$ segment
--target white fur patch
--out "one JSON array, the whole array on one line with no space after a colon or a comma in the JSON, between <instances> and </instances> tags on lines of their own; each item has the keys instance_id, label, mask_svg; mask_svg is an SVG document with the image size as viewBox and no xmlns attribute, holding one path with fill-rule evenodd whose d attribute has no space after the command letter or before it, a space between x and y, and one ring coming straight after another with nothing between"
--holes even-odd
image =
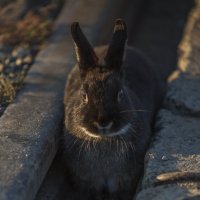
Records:
<instances>
[{"instance_id":1,"label":"white fur patch","mask_svg":"<svg viewBox=\"0 0 200 200\"><path fill-rule=\"evenodd\" d=\"M119 135L126 134L127 132L130 128L131 126L129 122L128 124L127 124L121 128L121 129L116 132L111 132L111 133L104 135L110 137L111 137ZM83 127L79 127L81 131L85 133L87 135L94 138L101 138L101 136L99 135L94 134L89 131L85 128Z\"/></svg>"},{"instance_id":2,"label":"white fur patch","mask_svg":"<svg viewBox=\"0 0 200 200\"><path fill-rule=\"evenodd\" d=\"M87 135L94 138L100 138L101 136L94 134L88 131L87 129L83 127L79 127L81 131L82 131Z\"/></svg>"}]
</instances>

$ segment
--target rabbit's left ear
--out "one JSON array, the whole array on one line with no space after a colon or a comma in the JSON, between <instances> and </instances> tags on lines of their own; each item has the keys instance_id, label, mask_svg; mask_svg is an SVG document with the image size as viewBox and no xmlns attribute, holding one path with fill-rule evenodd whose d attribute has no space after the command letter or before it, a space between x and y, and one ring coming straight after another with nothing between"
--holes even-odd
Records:
<instances>
[{"instance_id":1,"label":"rabbit's left ear","mask_svg":"<svg viewBox=\"0 0 200 200\"><path fill-rule=\"evenodd\" d=\"M121 19L117 19L115 22L114 30L112 38L108 49L106 57L104 59L107 66L114 69L120 69L122 65L123 61L124 50L127 38L127 29L125 21Z\"/></svg>"},{"instance_id":2,"label":"rabbit's left ear","mask_svg":"<svg viewBox=\"0 0 200 200\"><path fill-rule=\"evenodd\" d=\"M79 66L81 72L87 70L88 68L93 67L97 64L98 60L98 59L93 49L86 38L81 29L78 22L73 22L71 26L71 32L72 36L75 46L76 55Z\"/></svg>"}]
</instances>

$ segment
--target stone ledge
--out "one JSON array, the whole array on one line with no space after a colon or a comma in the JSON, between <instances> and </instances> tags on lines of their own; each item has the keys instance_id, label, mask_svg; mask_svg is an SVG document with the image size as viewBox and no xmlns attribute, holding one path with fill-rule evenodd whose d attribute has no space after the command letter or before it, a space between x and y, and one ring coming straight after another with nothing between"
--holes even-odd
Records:
<instances>
[{"instance_id":1,"label":"stone ledge","mask_svg":"<svg viewBox=\"0 0 200 200\"><path fill-rule=\"evenodd\" d=\"M170 185L166 185L155 187L156 188L152 187L147 189L144 189L142 192L138 194L137 199L138 200L176 200L196 200L200 199L200 193L194 190L187 190L178 186L174 184ZM184 199L183 197L184 195Z\"/></svg>"},{"instance_id":2,"label":"stone ledge","mask_svg":"<svg viewBox=\"0 0 200 200\"><path fill-rule=\"evenodd\" d=\"M157 122L156 127L157 131L154 136L145 160L144 175L139 191L136 197L137 200L149 200L194 199L200 199L200 150L199 146L200 142L200 136L199 132L200 128L200 75L200 61L199 57L200 47L199 39L200 35L200 0L196 0L196 5L189 17L184 36L180 46L180 55L177 69L169 78L168 90L165 98L164 105L166 109L160 111L157 117Z\"/></svg>"},{"instance_id":3,"label":"stone ledge","mask_svg":"<svg viewBox=\"0 0 200 200\"><path fill-rule=\"evenodd\" d=\"M65 80L65 75L69 69L66 64L59 64L55 70L54 65L47 63L37 63L37 59L35 64L33 65L26 78L24 87L22 89L19 93L14 103L10 105L0 119L0 161L1 165L0 178L0 199L4 200L11 199L21 200L26 199L32 199L50 164L54 157L58 147L59 134L61 130L62 124L63 108L62 103Z\"/></svg>"},{"instance_id":4,"label":"stone ledge","mask_svg":"<svg viewBox=\"0 0 200 200\"><path fill-rule=\"evenodd\" d=\"M184 114L194 116L200 117L200 77L185 73L178 73L178 76L173 81L169 82L168 87L168 91L165 98L165 107L175 112Z\"/></svg>"},{"instance_id":5,"label":"stone ledge","mask_svg":"<svg viewBox=\"0 0 200 200\"><path fill-rule=\"evenodd\" d=\"M153 194L159 195L154 191L160 191L159 197L160 195L161 198L162 194L166 194L169 192L169 188L173 188L175 184L178 189L173 191L173 193L169 193L169 197L174 200L177 195L179 196L179 191L185 190L181 197L186 197L185 194L187 193L193 195L192 191L195 191L195 194L200 194L200 147L199 149L200 137L199 133L200 127L200 118L195 118L177 115L167 110L161 110L158 117L156 128L158 130L146 155L145 162L145 170L143 180L141 186L142 190L138 195L138 200L141 193L145 193L147 195L151 190ZM152 198L147 197L142 199L158 199L157 196L152 195ZM160 200L168 198L162 197Z\"/></svg>"},{"instance_id":6,"label":"stone ledge","mask_svg":"<svg viewBox=\"0 0 200 200\"><path fill-rule=\"evenodd\" d=\"M95 4L92 0L88 0L86 5L83 0L68 0L55 24L53 34L45 48L41 51L36 59L35 63L31 68L25 80L24 86L18 94L13 104L10 105L0 119L0 161L1 165L0 176L0 200L30 200L34 198L47 171L53 160L58 148L59 137L62 130L63 116L63 94L67 74L74 62L74 57L72 51L73 46L70 38L65 37L69 34L69 26L66 28L66 23L70 24L72 21L84 18L84 24L81 24L83 29L87 29L88 33L93 35L93 32L87 27L96 22L105 6L105 0ZM87 12L86 13L90 11L90 16L92 20L87 18L87 16L78 15L77 9ZM95 8L91 12L91 7Z\"/></svg>"}]
</instances>

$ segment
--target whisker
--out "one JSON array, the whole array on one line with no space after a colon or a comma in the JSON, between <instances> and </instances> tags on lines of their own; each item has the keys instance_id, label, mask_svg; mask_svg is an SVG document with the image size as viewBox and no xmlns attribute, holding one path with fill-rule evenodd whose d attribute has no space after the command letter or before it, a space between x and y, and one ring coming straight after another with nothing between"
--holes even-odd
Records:
<instances>
[{"instance_id":1,"label":"whisker","mask_svg":"<svg viewBox=\"0 0 200 200\"><path fill-rule=\"evenodd\" d=\"M124 88L124 90L130 101L130 99L131 99L129 94L126 88Z\"/></svg>"},{"instance_id":2,"label":"whisker","mask_svg":"<svg viewBox=\"0 0 200 200\"><path fill-rule=\"evenodd\" d=\"M119 140L117 138L116 142L117 146L117 153L120 157L119 148Z\"/></svg>"},{"instance_id":3,"label":"whisker","mask_svg":"<svg viewBox=\"0 0 200 200\"><path fill-rule=\"evenodd\" d=\"M124 145L122 141L120 141L122 153L124 152Z\"/></svg>"},{"instance_id":4,"label":"whisker","mask_svg":"<svg viewBox=\"0 0 200 200\"><path fill-rule=\"evenodd\" d=\"M73 141L66 147L70 150L75 146L78 141L78 139L73 139Z\"/></svg>"},{"instance_id":5,"label":"whisker","mask_svg":"<svg viewBox=\"0 0 200 200\"><path fill-rule=\"evenodd\" d=\"M133 112L151 112L153 111L143 110L122 110L124 111L120 111L120 113Z\"/></svg>"},{"instance_id":6,"label":"whisker","mask_svg":"<svg viewBox=\"0 0 200 200\"><path fill-rule=\"evenodd\" d=\"M129 145L135 154L136 150L136 149L134 145L135 144L133 144L130 142L128 142Z\"/></svg>"},{"instance_id":7,"label":"whisker","mask_svg":"<svg viewBox=\"0 0 200 200\"><path fill-rule=\"evenodd\" d=\"M133 126L131 124L130 129L135 133L137 133Z\"/></svg>"},{"instance_id":8,"label":"whisker","mask_svg":"<svg viewBox=\"0 0 200 200\"><path fill-rule=\"evenodd\" d=\"M76 171L77 171L79 167L79 163L81 154L82 151L83 153L83 151L85 147L84 148L84 143L87 141L84 139L80 146L79 152L78 155L76 167Z\"/></svg>"},{"instance_id":9,"label":"whisker","mask_svg":"<svg viewBox=\"0 0 200 200\"><path fill-rule=\"evenodd\" d=\"M88 140L85 146L88 148L86 148L90 153L90 140Z\"/></svg>"},{"instance_id":10,"label":"whisker","mask_svg":"<svg viewBox=\"0 0 200 200\"><path fill-rule=\"evenodd\" d=\"M124 136L120 136L121 139L124 145L124 146L128 152L128 147L126 142L123 137Z\"/></svg>"},{"instance_id":11,"label":"whisker","mask_svg":"<svg viewBox=\"0 0 200 200\"><path fill-rule=\"evenodd\" d=\"M138 137L136 130L132 127L134 126L130 126L130 128L133 132L133 136L137 139L139 139L139 135ZM134 135L134 133L135 133L135 134Z\"/></svg>"},{"instance_id":12,"label":"whisker","mask_svg":"<svg viewBox=\"0 0 200 200\"><path fill-rule=\"evenodd\" d=\"M96 140L92 140L93 147L96 152L96 144L97 144Z\"/></svg>"},{"instance_id":13,"label":"whisker","mask_svg":"<svg viewBox=\"0 0 200 200\"><path fill-rule=\"evenodd\" d=\"M88 141L84 139L80 146L80 148L78 157L78 161L79 163L81 153L82 151L85 147L84 146L86 141Z\"/></svg>"}]
</instances>

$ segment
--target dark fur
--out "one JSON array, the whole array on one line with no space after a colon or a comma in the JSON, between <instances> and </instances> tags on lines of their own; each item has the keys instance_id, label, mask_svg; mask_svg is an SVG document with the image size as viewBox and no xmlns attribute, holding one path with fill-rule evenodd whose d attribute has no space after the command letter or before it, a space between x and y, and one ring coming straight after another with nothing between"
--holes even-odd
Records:
<instances>
[{"instance_id":1,"label":"dark fur","mask_svg":"<svg viewBox=\"0 0 200 200\"><path fill-rule=\"evenodd\" d=\"M64 103L65 105L65 147L65 157L68 169L71 173L73 181L76 187L78 199L124 199L128 200L132 198L143 164L143 160L151 133L151 127L154 115L161 100L162 93L158 76L147 61L143 55L133 48L125 47L126 35L126 24L121 20L117 20L115 26L114 34L109 47L105 46L96 48L94 52L77 23L72 24L72 34L76 47L76 52L79 57L78 62L68 77L68 81L66 86ZM105 124L112 120L113 124L109 132L116 132L127 123L131 123L131 128L124 134L111 137L107 136L108 132L99 132L93 123ZM96 138L88 136L84 131L80 130L79 126L83 127L101 138ZM117 101L118 92L122 89L124 93L120 102ZM84 102L83 96L82 92L87 92L88 98L88 103ZM122 60L125 51L125 61Z\"/></svg>"}]
</instances>

